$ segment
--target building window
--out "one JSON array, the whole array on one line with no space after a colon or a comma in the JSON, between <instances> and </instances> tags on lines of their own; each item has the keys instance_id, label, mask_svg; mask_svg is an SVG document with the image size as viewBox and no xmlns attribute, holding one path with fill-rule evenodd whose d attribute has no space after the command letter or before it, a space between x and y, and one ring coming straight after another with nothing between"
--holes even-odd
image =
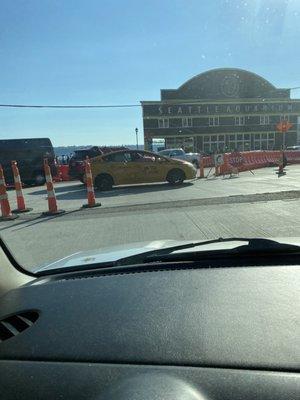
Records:
<instances>
[{"instance_id":1,"label":"building window","mask_svg":"<svg viewBox=\"0 0 300 400\"><path fill-rule=\"evenodd\" d=\"M280 121L289 121L289 115L280 115Z\"/></svg>"},{"instance_id":2,"label":"building window","mask_svg":"<svg viewBox=\"0 0 300 400\"><path fill-rule=\"evenodd\" d=\"M225 149L225 135L210 135L212 136L205 135L203 138L203 150L205 153L209 153L219 151L224 151Z\"/></svg>"},{"instance_id":3,"label":"building window","mask_svg":"<svg viewBox=\"0 0 300 400\"><path fill-rule=\"evenodd\" d=\"M209 126L219 126L219 116L215 117L210 117L209 120Z\"/></svg>"},{"instance_id":4,"label":"building window","mask_svg":"<svg viewBox=\"0 0 300 400\"><path fill-rule=\"evenodd\" d=\"M230 134L228 138L228 145L229 151L235 151L233 150L243 151L247 151L251 149L250 134L246 133L239 133L235 134Z\"/></svg>"},{"instance_id":5,"label":"building window","mask_svg":"<svg viewBox=\"0 0 300 400\"><path fill-rule=\"evenodd\" d=\"M193 123L192 125L192 118L188 117L184 117L183 119L182 117L182 127L192 127Z\"/></svg>"},{"instance_id":6,"label":"building window","mask_svg":"<svg viewBox=\"0 0 300 400\"><path fill-rule=\"evenodd\" d=\"M241 126L245 125L245 117L243 116L238 116L236 117L235 118L235 125Z\"/></svg>"},{"instance_id":7,"label":"building window","mask_svg":"<svg viewBox=\"0 0 300 400\"><path fill-rule=\"evenodd\" d=\"M158 127L161 128L169 128L169 119L167 118L160 118L162 119L158 119Z\"/></svg>"},{"instance_id":8,"label":"building window","mask_svg":"<svg viewBox=\"0 0 300 400\"><path fill-rule=\"evenodd\" d=\"M254 149L257 150L273 150L275 145L275 136L274 132L272 133L261 133L255 134L254 139Z\"/></svg>"},{"instance_id":9,"label":"building window","mask_svg":"<svg viewBox=\"0 0 300 400\"><path fill-rule=\"evenodd\" d=\"M267 115L263 115L261 116L260 117L260 124L263 125L269 125L270 121L269 120L269 116Z\"/></svg>"}]
</instances>

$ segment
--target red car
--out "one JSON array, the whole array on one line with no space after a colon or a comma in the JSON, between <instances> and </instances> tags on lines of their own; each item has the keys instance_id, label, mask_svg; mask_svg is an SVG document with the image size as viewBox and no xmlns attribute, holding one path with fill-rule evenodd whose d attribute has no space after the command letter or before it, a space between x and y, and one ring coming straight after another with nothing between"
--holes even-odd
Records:
<instances>
[{"instance_id":1,"label":"red car","mask_svg":"<svg viewBox=\"0 0 300 400\"><path fill-rule=\"evenodd\" d=\"M88 156L90 159L97 156L115 151L122 150L126 150L126 147L111 147L101 146L103 147L96 146L91 147L79 149L74 151L74 155L70 158L69 165L69 176L73 179L77 179L84 183L84 161Z\"/></svg>"}]
</instances>

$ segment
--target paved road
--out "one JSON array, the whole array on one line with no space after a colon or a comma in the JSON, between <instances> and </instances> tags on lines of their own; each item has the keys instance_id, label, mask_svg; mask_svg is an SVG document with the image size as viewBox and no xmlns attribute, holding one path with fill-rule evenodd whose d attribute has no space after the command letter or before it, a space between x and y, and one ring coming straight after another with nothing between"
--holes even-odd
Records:
<instances>
[{"instance_id":1,"label":"paved road","mask_svg":"<svg viewBox=\"0 0 300 400\"><path fill-rule=\"evenodd\" d=\"M70 210L66 214L53 218L40 218L39 209L46 201L37 192L41 189L34 188L27 190L27 197L32 196L36 202L35 213L23 215L13 222L1 222L0 227L1 233L20 263L32 270L36 266L79 251L126 243L162 239L188 240L235 236L260 236L269 237L300 236L300 166L288 167L287 176L278 179L272 168L256 171L254 176L245 172L235 179L226 179L198 180L194 184L175 189L165 185L153 185L149 187L123 188L101 196L103 207L80 211L84 189L73 183L64 184L57 188L57 193L66 197L60 198L65 209Z\"/></svg>"},{"instance_id":2,"label":"paved road","mask_svg":"<svg viewBox=\"0 0 300 400\"><path fill-rule=\"evenodd\" d=\"M208 179L203 179L185 183L181 186L171 186L165 183L161 184L143 185L120 187L114 189L108 192L96 192L97 200L102 203L102 207L125 206L140 204L150 204L174 201L185 201L237 195L247 195L257 193L272 193L280 191L290 191L299 190L300 186L300 165L288 166L287 176L278 179L274 168L267 168L254 171L254 176L249 172L241 173L239 177L230 179L221 177L216 178L212 176ZM86 189L81 183L77 182L56 183L55 188L59 207L67 211L79 209L82 205L86 203ZM36 213L40 213L47 210L46 192L44 187L34 187L32 188L24 189L25 198L27 206L33 208L31 214ZM14 190L10 190L9 197L11 202L12 208L16 208L15 195Z\"/></svg>"}]
</instances>

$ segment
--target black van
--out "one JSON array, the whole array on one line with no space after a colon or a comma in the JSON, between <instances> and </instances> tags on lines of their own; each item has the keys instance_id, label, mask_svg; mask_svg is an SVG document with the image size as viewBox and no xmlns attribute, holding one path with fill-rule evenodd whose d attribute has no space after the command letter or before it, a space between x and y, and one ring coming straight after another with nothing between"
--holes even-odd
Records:
<instances>
[{"instance_id":1,"label":"black van","mask_svg":"<svg viewBox=\"0 0 300 400\"><path fill-rule=\"evenodd\" d=\"M5 179L7 184L13 184L13 175L11 165L11 161L17 161L22 182L26 184L31 184L40 185L45 183L44 166L43 168L44 158L47 158L52 172L52 176L56 176L57 172L54 150L51 142L49 138L28 138L24 139L10 139L0 140L0 163L4 170Z\"/></svg>"}]
</instances>

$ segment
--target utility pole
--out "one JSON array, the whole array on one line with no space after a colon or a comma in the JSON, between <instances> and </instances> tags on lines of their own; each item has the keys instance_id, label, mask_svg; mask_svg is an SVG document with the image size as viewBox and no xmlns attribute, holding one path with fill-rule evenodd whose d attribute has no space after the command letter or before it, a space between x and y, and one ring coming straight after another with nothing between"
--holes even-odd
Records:
<instances>
[{"instance_id":1,"label":"utility pole","mask_svg":"<svg viewBox=\"0 0 300 400\"><path fill-rule=\"evenodd\" d=\"M139 148L138 145L138 128L135 128L136 138L136 148L138 149Z\"/></svg>"}]
</instances>

